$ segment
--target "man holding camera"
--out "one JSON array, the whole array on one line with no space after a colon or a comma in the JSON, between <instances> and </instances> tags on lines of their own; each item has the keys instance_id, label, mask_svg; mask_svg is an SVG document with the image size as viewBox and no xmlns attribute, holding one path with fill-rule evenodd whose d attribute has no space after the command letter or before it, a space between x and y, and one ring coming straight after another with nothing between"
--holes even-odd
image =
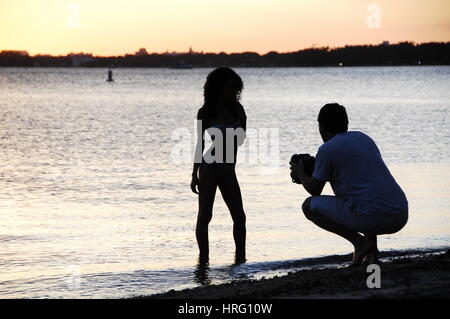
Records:
<instances>
[{"instance_id":1,"label":"man holding camera","mask_svg":"<svg viewBox=\"0 0 450 319\"><path fill-rule=\"evenodd\" d=\"M334 233L350 241L354 247L352 267L363 263L378 263L377 235L394 233L403 228L408 219L408 203L404 193L387 168L376 145L372 139L364 133L356 131L348 131L348 117L344 107L336 103L324 105L318 114L319 130L324 143L319 149L315 159L308 155L294 155L291 160L291 176L294 182L302 184L306 191L312 195L305 200L302 206L305 216L321 228ZM326 182L330 182L335 196L320 195Z\"/></svg>"}]
</instances>

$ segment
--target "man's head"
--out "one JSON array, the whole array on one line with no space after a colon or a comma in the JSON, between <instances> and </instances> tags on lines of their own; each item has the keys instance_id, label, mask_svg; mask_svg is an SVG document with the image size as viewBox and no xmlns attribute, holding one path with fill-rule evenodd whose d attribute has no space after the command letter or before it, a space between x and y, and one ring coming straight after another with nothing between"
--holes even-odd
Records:
<instances>
[{"instance_id":1,"label":"man's head","mask_svg":"<svg viewBox=\"0 0 450 319\"><path fill-rule=\"evenodd\" d=\"M326 142L336 135L340 133L347 132L348 128L348 119L345 107L336 103L331 103L323 106L320 111L318 117L319 127L320 133L324 142Z\"/></svg>"}]
</instances>

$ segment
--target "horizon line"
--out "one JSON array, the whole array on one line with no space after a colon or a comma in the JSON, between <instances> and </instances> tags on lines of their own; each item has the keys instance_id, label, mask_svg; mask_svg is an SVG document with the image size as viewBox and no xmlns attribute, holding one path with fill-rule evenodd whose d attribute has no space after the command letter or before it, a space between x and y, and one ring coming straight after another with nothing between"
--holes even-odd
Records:
<instances>
[{"instance_id":1,"label":"horizon line","mask_svg":"<svg viewBox=\"0 0 450 319\"><path fill-rule=\"evenodd\" d=\"M239 52L233 51L228 51L210 52L202 50L197 52L190 47L189 51L181 52L167 50L162 52L147 52L147 48L139 48L133 53L126 53L115 55L101 55L90 52L78 51L80 52L70 52L63 54L58 54L56 55L48 53L38 53L30 55L27 50L21 49L1 49L0 53L5 51L18 52L26 52L30 57L43 56L48 56L57 57L73 55L90 55L94 57L101 57L105 58L114 57L124 57L128 55L136 55L141 50L145 50L144 54L150 55L155 54L159 55L172 54L228 54L228 55L232 54L255 53L261 56L274 52L274 53L283 54L298 52L313 49L325 49L334 50L348 47L371 46L377 46L384 45L388 46L401 44L403 43L407 43L415 45L419 45L435 43L439 43L443 44L450 43L450 41L442 41L420 42L411 41L407 40L394 43L390 43L390 41L386 40L377 44L370 43L362 44L348 44L341 46L330 46L326 45L320 46L313 45L310 47L305 47L301 49L290 51L281 52L276 50L270 50L264 53L250 50L244 50Z\"/></svg>"}]
</instances>

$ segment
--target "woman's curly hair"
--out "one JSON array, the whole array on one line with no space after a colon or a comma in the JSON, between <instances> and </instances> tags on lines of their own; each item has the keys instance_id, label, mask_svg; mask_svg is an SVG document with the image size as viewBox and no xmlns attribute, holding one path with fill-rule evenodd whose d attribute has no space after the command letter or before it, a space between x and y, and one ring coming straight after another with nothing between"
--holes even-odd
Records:
<instances>
[{"instance_id":1,"label":"woman's curly hair","mask_svg":"<svg viewBox=\"0 0 450 319\"><path fill-rule=\"evenodd\" d=\"M205 114L209 117L215 115L217 108L217 103L224 86L229 79L233 80L232 82L234 86L234 99L237 103L241 98L241 93L243 89L243 82L241 78L235 71L230 68L226 67L219 67L210 72L207 77L206 81L204 85L204 102L203 107Z\"/></svg>"}]
</instances>

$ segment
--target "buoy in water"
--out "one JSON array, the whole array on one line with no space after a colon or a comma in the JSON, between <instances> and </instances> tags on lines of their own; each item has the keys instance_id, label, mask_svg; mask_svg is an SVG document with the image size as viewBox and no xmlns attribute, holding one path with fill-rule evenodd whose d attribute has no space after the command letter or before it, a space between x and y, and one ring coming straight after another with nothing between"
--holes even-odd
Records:
<instances>
[{"instance_id":1,"label":"buoy in water","mask_svg":"<svg viewBox=\"0 0 450 319\"><path fill-rule=\"evenodd\" d=\"M107 81L110 82L114 81L112 75L113 71L112 73L112 70L109 70L108 73L108 77Z\"/></svg>"}]
</instances>

